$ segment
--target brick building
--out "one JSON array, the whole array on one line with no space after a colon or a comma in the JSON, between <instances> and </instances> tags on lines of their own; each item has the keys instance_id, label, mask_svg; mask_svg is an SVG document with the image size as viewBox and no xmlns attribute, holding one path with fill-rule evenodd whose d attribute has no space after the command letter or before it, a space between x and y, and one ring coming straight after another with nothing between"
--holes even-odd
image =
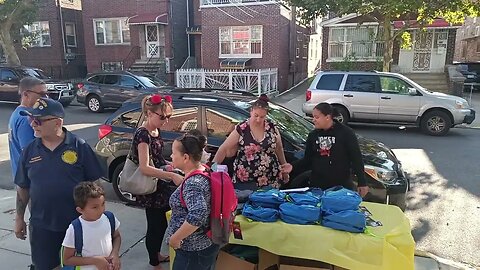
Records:
<instances>
[{"instance_id":1,"label":"brick building","mask_svg":"<svg viewBox=\"0 0 480 270\"><path fill-rule=\"evenodd\" d=\"M458 29L458 33L456 39L456 46L457 50L455 51L454 60L461 62L475 62L480 61L480 20L479 16L474 18L466 18L464 24Z\"/></svg>"},{"instance_id":2,"label":"brick building","mask_svg":"<svg viewBox=\"0 0 480 270\"><path fill-rule=\"evenodd\" d=\"M31 46L26 49L22 48L21 39L16 40L16 50L22 64L43 69L49 75L56 78L77 78L85 76L86 72L85 57L85 48L83 40L83 34L82 11L81 0L50 0L39 2L39 9L35 21L30 25L23 27L22 32L25 38L31 38Z\"/></svg>"}]
</instances>

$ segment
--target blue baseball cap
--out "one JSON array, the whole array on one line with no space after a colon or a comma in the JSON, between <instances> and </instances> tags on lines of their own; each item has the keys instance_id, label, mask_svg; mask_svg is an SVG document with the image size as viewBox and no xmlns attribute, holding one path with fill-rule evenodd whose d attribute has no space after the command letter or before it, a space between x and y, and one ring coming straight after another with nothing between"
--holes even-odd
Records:
<instances>
[{"instance_id":1,"label":"blue baseball cap","mask_svg":"<svg viewBox=\"0 0 480 270\"><path fill-rule=\"evenodd\" d=\"M32 108L26 108L25 110L21 111L20 110L20 115L25 116L37 117L52 116L60 118L64 118L65 114L63 106L60 102L54 100L49 98L39 98L35 103Z\"/></svg>"}]
</instances>

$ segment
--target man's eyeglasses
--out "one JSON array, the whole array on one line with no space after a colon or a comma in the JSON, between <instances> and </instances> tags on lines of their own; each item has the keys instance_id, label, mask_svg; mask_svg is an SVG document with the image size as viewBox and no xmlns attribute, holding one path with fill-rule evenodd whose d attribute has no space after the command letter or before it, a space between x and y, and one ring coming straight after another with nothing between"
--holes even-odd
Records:
<instances>
[{"instance_id":1,"label":"man's eyeglasses","mask_svg":"<svg viewBox=\"0 0 480 270\"><path fill-rule=\"evenodd\" d=\"M32 117L30 116L29 118L31 122L38 126L40 126L44 123L48 121L54 120L56 119L60 119L55 117L50 118L42 119L34 117Z\"/></svg>"},{"instance_id":2,"label":"man's eyeglasses","mask_svg":"<svg viewBox=\"0 0 480 270\"><path fill-rule=\"evenodd\" d=\"M41 97L49 98L48 97L48 93L46 92L42 92L42 93L30 90L25 90L28 92L34 93L40 96Z\"/></svg>"},{"instance_id":3,"label":"man's eyeglasses","mask_svg":"<svg viewBox=\"0 0 480 270\"><path fill-rule=\"evenodd\" d=\"M170 119L172 115L171 114L169 115L162 115L156 112L153 111L151 112L159 116L160 119L163 120Z\"/></svg>"}]
</instances>

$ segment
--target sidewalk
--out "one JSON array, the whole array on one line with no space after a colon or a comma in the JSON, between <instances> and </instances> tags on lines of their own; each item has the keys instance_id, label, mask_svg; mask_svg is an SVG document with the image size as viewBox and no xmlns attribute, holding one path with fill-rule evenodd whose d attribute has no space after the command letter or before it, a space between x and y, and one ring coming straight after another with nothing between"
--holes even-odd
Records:
<instances>
[{"instance_id":1,"label":"sidewalk","mask_svg":"<svg viewBox=\"0 0 480 270\"><path fill-rule=\"evenodd\" d=\"M122 264L122 269L147 270L153 269L149 264L144 242L144 236L146 225L144 211L140 209L125 206L122 204L111 202L107 202L107 209L114 213L121 223L120 229L122 236L121 258ZM10 190L6 190L0 189L0 262L2 262L1 269L10 269L19 270L26 269L30 263L30 252L28 240L24 241L15 238L13 231L15 202L16 191ZM445 270L468 269L474 269L439 258L424 252L417 252L419 256L415 256L415 270ZM167 248L164 244L162 248L162 253L167 255ZM162 265L165 270L168 270L168 263Z\"/></svg>"}]
</instances>

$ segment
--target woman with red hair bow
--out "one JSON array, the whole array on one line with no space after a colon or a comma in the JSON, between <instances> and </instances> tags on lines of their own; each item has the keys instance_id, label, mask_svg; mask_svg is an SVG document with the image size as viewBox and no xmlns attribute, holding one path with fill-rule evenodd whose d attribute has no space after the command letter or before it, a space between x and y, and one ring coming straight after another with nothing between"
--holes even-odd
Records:
<instances>
[{"instance_id":1,"label":"woman with red hair bow","mask_svg":"<svg viewBox=\"0 0 480 270\"><path fill-rule=\"evenodd\" d=\"M212 162L219 164L226 158L224 157L236 155L234 163L234 174L232 178L236 189L240 189L255 190L260 187L269 186L276 188L280 188L281 184L289 182L289 176L287 172L291 171L291 165L286 161L280 134L277 128L271 121L266 118L269 110L269 100L266 95L262 95L251 105L250 112L250 118L238 124L236 127L219 148Z\"/></svg>"},{"instance_id":2,"label":"woman with red hair bow","mask_svg":"<svg viewBox=\"0 0 480 270\"><path fill-rule=\"evenodd\" d=\"M136 131L132 143L132 148L128 158L138 165L139 169L144 175L158 178L157 189L154 193L146 195L137 195L136 198L139 205L145 207L147 221L146 246L149 256L149 263L157 270L162 269L159 263L169 261L169 257L160 255L162 242L167 226L167 222L165 213L169 210L169 200L170 196L179 184L183 181L183 177L173 172L160 169L163 166L168 165L162 154L164 143L162 139L160 129L167 123L172 114L173 110L172 100L171 96L163 96L156 94L146 96L142 101L142 112L145 117L143 124Z\"/></svg>"}]
</instances>

